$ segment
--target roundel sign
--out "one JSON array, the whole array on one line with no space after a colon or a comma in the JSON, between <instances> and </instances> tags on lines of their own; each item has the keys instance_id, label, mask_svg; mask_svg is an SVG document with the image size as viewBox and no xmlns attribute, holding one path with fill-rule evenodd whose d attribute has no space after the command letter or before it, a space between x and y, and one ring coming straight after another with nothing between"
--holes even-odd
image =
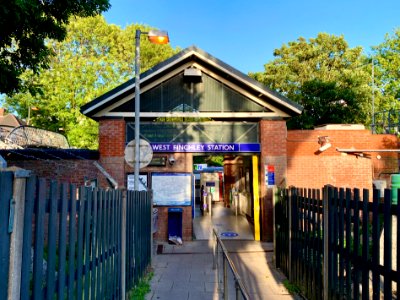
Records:
<instances>
[{"instance_id":1,"label":"roundel sign","mask_svg":"<svg viewBox=\"0 0 400 300\"><path fill-rule=\"evenodd\" d=\"M151 162L153 155L152 147L151 146L146 140L140 139L139 144L139 168L143 168L145 167ZM125 160L128 165L132 167L134 167L135 163L135 140L132 140L126 145L124 153Z\"/></svg>"}]
</instances>

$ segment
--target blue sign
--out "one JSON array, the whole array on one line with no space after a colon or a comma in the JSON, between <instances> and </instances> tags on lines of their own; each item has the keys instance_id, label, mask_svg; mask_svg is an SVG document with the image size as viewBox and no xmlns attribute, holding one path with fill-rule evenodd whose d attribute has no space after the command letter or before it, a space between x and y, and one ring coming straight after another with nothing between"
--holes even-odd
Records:
<instances>
[{"instance_id":1,"label":"blue sign","mask_svg":"<svg viewBox=\"0 0 400 300\"><path fill-rule=\"evenodd\" d=\"M269 186L274 185L275 185L275 175L274 173L270 173L269 171L267 179L268 183Z\"/></svg>"},{"instance_id":2,"label":"blue sign","mask_svg":"<svg viewBox=\"0 0 400 300\"><path fill-rule=\"evenodd\" d=\"M242 152L260 152L261 150L260 144L256 143L151 143L151 145L153 152L168 152L203 153L205 152L210 153L221 152L219 153Z\"/></svg>"},{"instance_id":3,"label":"blue sign","mask_svg":"<svg viewBox=\"0 0 400 300\"><path fill-rule=\"evenodd\" d=\"M235 232L224 232L220 234L222 237L237 237L239 234Z\"/></svg>"}]
</instances>

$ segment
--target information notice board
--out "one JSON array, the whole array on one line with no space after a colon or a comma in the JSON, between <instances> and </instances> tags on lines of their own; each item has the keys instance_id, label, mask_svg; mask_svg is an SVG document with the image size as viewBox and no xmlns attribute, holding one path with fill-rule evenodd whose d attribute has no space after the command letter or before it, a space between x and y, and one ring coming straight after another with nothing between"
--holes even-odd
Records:
<instances>
[{"instance_id":1,"label":"information notice board","mask_svg":"<svg viewBox=\"0 0 400 300\"><path fill-rule=\"evenodd\" d=\"M175 206L184 206L191 205L192 193L192 173L152 173L152 181L153 199L154 205Z\"/></svg>"}]
</instances>

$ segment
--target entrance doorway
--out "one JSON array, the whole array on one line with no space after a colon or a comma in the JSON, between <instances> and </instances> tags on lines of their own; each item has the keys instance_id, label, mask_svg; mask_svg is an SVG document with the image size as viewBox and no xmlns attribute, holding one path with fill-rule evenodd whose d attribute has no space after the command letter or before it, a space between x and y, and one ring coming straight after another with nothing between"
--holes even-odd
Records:
<instances>
[{"instance_id":1,"label":"entrance doorway","mask_svg":"<svg viewBox=\"0 0 400 300\"><path fill-rule=\"evenodd\" d=\"M249 240L254 240L253 203L251 156L239 155L232 154L226 155L219 155L215 154L206 156L193 156L194 167L193 165L195 181L195 200L193 224L193 238L199 240L212 238L212 231L214 227L222 238Z\"/></svg>"}]
</instances>

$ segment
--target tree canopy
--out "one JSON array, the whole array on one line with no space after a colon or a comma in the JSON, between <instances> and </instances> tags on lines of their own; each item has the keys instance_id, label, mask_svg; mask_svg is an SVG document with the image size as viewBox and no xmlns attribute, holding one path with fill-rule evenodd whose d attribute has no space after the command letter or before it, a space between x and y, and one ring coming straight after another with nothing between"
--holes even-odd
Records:
<instances>
[{"instance_id":1,"label":"tree canopy","mask_svg":"<svg viewBox=\"0 0 400 300\"><path fill-rule=\"evenodd\" d=\"M375 76L376 82L375 82L378 92L382 94L384 101L379 103L381 109L387 109L400 108L399 102L400 98L400 28L397 28L392 35L387 34L385 37L384 42L373 48L374 52L373 57L375 66Z\"/></svg>"},{"instance_id":2,"label":"tree canopy","mask_svg":"<svg viewBox=\"0 0 400 300\"><path fill-rule=\"evenodd\" d=\"M9 0L0 2L0 93L11 95L16 92L25 89L35 90L35 86L30 82L20 76L27 70L37 73L42 69L47 67L49 57L52 53L52 49L47 47L45 41L51 39L58 41L62 41L66 35L66 28L71 16L78 16L82 17L93 16L105 11L110 7L109 0L89 0L79 1L57 0L49 1L27 0L22 1L14 0Z\"/></svg>"},{"instance_id":3,"label":"tree canopy","mask_svg":"<svg viewBox=\"0 0 400 300\"><path fill-rule=\"evenodd\" d=\"M265 71L260 73L254 73L250 75L270 88L277 91L302 105L305 109L303 114L292 119L288 124L288 128L312 128L312 124L319 125L328 122L345 123L365 121L365 118L371 110L371 84L370 67L361 47L350 48L343 36L330 35L326 33L319 33L317 37L307 40L301 37L296 41L291 42L274 51L275 59L265 65Z\"/></svg>"},{"instance_id":4,"label":"tree canopy","mask_svg":"<svg viewBox=\"0 0 400 300\"><path fill-rule=\"evenodd\" d=\"M135 29L139 28L145 32L150 29L142 25L130 25L123 29L119 26L107 24L103 16L73 19L67 27L67 36L63 42L49 41L47 45L55 55L49 59L49 68L40 70L38 75L26 71L22 76L23 79L41 87L43 94L33 95L27 91L6 98L6 107L23 117L28 116L28 107L39 107L39 111L31 112L31 124L38 127L54 131L63 130L72 146L82 148L94 149L98 147L97 139L98 133L97 123L81 114L80 107L129 79L134 77L134 52ZM168 45L155 45L143 38L141 45L141 71L143 72L151 67L177 53Z\"/></svg>"}]
</instances>

